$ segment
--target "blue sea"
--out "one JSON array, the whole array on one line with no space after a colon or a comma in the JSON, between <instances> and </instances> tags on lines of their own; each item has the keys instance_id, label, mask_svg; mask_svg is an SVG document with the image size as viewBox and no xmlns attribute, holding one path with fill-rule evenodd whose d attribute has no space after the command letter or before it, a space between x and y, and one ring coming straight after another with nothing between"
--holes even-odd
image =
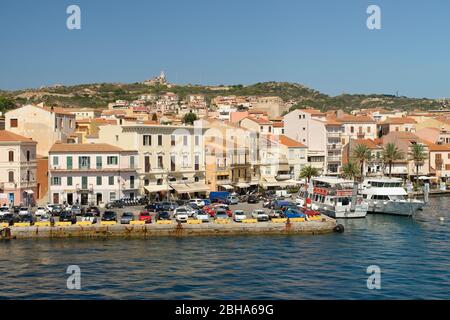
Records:
<instances>
[{"instance_id":1,"label":"blue sea","mask_svg":"<svg viewBox=\"0 0 450 320\"><path fill-rule=\"evenodd\" d=\"M450 298L450 198L433 198L429 207L412 218L383 215L370 215L365 219L339 221L345 226L345 232L341 234L288 236L253 236L162 238L142 240L128 240L122 239L104 240L57 239L0 241L0 265L1 283L0 298L35 299L446 299ZM77 265L80 269L81 290L70 290L67 286L67 269L69 265ZM380 270L380 289L367 289L368 266L377 266Z\"/></svg>"}]
</instances>

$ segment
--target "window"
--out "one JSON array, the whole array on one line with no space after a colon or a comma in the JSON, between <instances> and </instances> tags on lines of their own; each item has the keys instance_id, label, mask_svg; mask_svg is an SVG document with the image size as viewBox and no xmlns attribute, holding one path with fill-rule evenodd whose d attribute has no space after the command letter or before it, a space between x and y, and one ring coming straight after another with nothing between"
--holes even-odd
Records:
<instances>
[{"instance_id":1,"label":"window","mask_svg":"<svg viewBox=\"0 0 450 320\"><path fill-rule=\"evenodd\" d=\"M162 135L158 135L158 146L162 146Z\"/></svg>"},{"instance_id":2,"label":"window","mask_svg":"<svg viewBox=\"0 0 450 320\"><path fill-rule=\"evenodd\" d=\"M158 162L158 167L159 169L163 169L163 158L162 156L158 156L157 160Z\"/></svg>"},{"instance_id":3,"label":"window","mask_svg":"<svg viewBox=\"0 0 450 320\"><path fill-rule=\"evenodd\" d=\"M90 167L90 157L86 156L80 156L79 159L79 169L89 169Z\"/></svg>"},{"instance_id":4,"label":"window","mask_svg":"<svg viewBox=\"0 0 450 320\"><path fill-rule=\"evenodd\" d=\"M271 131L272 127L270 125L268 128L268 132L271 132L272 130Z\"/></svg>"},{"instance_id":5,"label":"window","mask_svg":"<svg viewBox=\"0 0 450 320\"><path fill-rule=\"evenodd\" d=\"M188 155L187 157L187 155L183 155L183 168L185 168L189 167Z\"/></svg>"},{"instance_id":6,"label":"window","mask_svg":"<svg viewBox=\"0 0 450 320\"><path fill-rule=\"evenodd\" d=\"M88 189L88 177L84 176L82 178L82 189L84 189L84 190Z\"/></svg>"},{"instance_id":7,"label":"window","mask_svg":"<svg viewBox=\"0 0 450 320\"><path fill-rule=\"evenodd\" d=\"M31 157L30 156L30 151L28 150L27 149L26 154L27 162L29 162Z\"/></svg>"},{"instance_id":8,"label":"window","mask_svg":"<svg viewBox=\"0 0 450 320\"><path fill-rule=\"evenodd\" d=\"M30 182L31 174L30 170L27 170L27 172L26 181Z\"/></svg>"},{"instance_id":9,"label":"window","mask_svg":"<svg viewBox=\"0 0 450 320\"><path fill-rule=\"evenodd\" d=\"M59 177L52 177L51 180L51 185L58 186L62 185L61 184L61 178Z\"/></svg>"},{"instance_id":10,"label":"window","mask_svg":"<svg viewBox=\"0 0 450 320\"><path fill-rule=\"evenodd\" d=\"M354 133L354 128L352 125L350 128L350 132L353 133Z\"/></svg>"},{"instance_id":11,"label":"window","mask_svg":"<svg viewBox=\"0 0 450 320\"><path fill-rule=\"evenodd\" d=\"M59 157L55 156L53 158L53 164L54 166L58 166L59 164Z\"/></svg>"},{"instance_id":12,"label":"window","mask_svg":"<svg viewBox=\"0 0 450 320\"><path fill-rule=\"evenodd\" d=\"M107 164L110 165L117 165L118 163L118 157L116 156L108 156L107 159Z\"/></svg>"},{"instance_id":13,"label":"window","mask_svg":"<svg viewBox=\"0 0 450 320\"><path fill-rule=\"evenodd\" d=\"M367 128L367 132L370 133L371 132L371 128L369 125Z\"/></svg>"},{"instance_id":14,"label":"window","mask_svg":"<svg viewBox=\"0 0 450 320\"><path fill-rule=\"evenodd\" d=\"M144 179L144 185L147 186L149 185L149 179Z\"/></svg>"},{"instance_id":15,"label":"window","mask_svg":"<svg viewBox=\"0 0 450 320\"><path fill-rule=\"evenodd\" d=\"M13 183L14 181L14 173L13 171L9 171L8 174L8 182Z\"/></svg>"},{"instance_id":16,"label":"window","mask_svg":"<svg viewBox=\"0 0 450 320\"><path fill-rule=\"evenodd\" d=\"M195 168L193 169L198 170L199 170L199 156L197 155L195 155L195 161L194 159L195 163Z\"/></svg>"},{"instance_id":17,"label":"window","mask_svg":"<svg viewBox=\"0 0 450 320\"><path fill-rule=\"evenodd\" d=\"M133 189L134 189L135 185L134 186L135 178L134 176L130 176L130 188Z\"/></svg>"},{"instance_id":18,"label":"window","mask_svg":"<svg viewBox=\"0 0 450 320\"><path fill-rule=\"evenodd\" d=\"M96 168L98 169L102 169L102 156L96 156Z\"/></svg>"},{"instance_id":19,"label":"window","mask_svg":"<svg viewBox=\"0 0 450 320\"><path fill-rule=\"evenodd\" d=\"M145 172L150 172L151 167L150 164L150 158L149 156L145 156L144 159L144 166Z\"/></svg>"},{"instance_id":20,"label":"window","mask_svg":"<svg viewBox=\"0 0 450 320\"><path fill-rule=\"evenodd\" d=\"M176 161L176 157L177 156L173 155L171 157L171 171L175 171L176 169L176 164L175 166Z\"/></svg>"},{"instance_id":21,"label":"window","mask_svg":"<svg viewBox=\"0 0 450 320\"><path fill-rule=\"evenodd\" d=\"M73 160L72 156L68 156L66 159L66 164L68 170L69 168L69 170L73 168Z\"/></svg>"},{"instance_id":22,"label":"window","mask_svg":"<svg viewBox=\"0 0 450 320\"><path fill-rule=\"evenodd\" d=\"M199 136L195 136L195 146L199 146Z\"/></svg>"},{"instance_id":23,"label":"window","mask_svg":"<svg viewBox=\"0 0 450 320\"><path fill-rule=\"evenodd\" d=\"M135 158L134 156L130 156L130 168L133 169L135 168Z\"/></svg>"},{"instance_id":24,"label":"window","mask_svg":"<svg viewBox=\"0 0 450 320\"><path fill-rule=\"evenodd\" d=\"M72 186L73 184L73 177L72 176L68 176L67 179L67 186Z\"/></svg>"},{"instance_id":25,"label":"window","mask_svg":"<svg viewBox=\"0 0 450 320\"><path fill-rule=\"evenodd\" d=\"M17 128L18 126L18 119L10 119L10 127L13 128Z\"/></svg>"},{"instance_id":26,"label":"window","mask_svg":"<svg viewBox=\"0 0 450 320\"><path fill-rule=\"evenodd\" d=\"M114 192L110 192L110 201L115 201L116 199L116 193Z\"/></svg>"},{"instance_id":27,"label":"window","mask_svg":"<svg viewBox=\"0 0 450 320\"><path fill-rule=\"evenodd\" d=\"M109 186L114 185L114 176L109 176L108 179L108 184L111 185Z\"/></svg>"},{"instance_id":28,"label":"window","mask_svg":"<svg viewBox=\"0 0 450 320\"><path fill-rule=\"evenodd\" d=\"M96 179L96 184L97 186L101 186L102 184L102 177L101 176L97 176Z\"/></svg>"},{"instance_id":29,"label":"window","mask_svg":"<svg viewBox=\"0 0 450 320\"><path fill-rule=\"evenodd\" d=\"M186 146L188 145L188 136L183 136L183 145Z\"/></svg>"},{"instance_id":30,"label":"window","mask_svg":"<svg viewBox=\"0 0 450 320\"><path fill-rule=\"evenodd\" d=\"M176 140L175 135L171 135L171 146L175 146L176 142Z\"/></svg>"},{"instance_id":31,"label":"window","mask_svg":"<svg viewBox=\"0 0 450 320\"><path fill-rule=\"evenodd\" d=\"M151 135L143 135L143 145L146 146L150 146L152 143Z\"/></svg>"},{"instance_id":32,"label":"window","mask_svg":"<svg viewBox=\"0 0 450 320\"><path fill-rule=\"evenodd\" d=\"M14 151L10 151L9 150L8 155L9 162L13 162L14 160Z\"/></svg>"}]
</instances>

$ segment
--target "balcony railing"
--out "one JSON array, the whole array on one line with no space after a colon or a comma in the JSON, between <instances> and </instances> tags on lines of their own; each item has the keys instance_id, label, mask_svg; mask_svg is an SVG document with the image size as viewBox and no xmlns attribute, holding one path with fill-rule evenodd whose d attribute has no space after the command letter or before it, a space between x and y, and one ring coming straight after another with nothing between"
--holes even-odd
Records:
<instances>
[{"instance_id":1,"label":"balcony railing","mask_svg":"<svg viewBox=\"0 0 450 320\"><path fill-rule=\"evenodd\" d=\"M328 162L341 162L341 156L328 156L327 159Z\"/></svg>"}]
</instances>

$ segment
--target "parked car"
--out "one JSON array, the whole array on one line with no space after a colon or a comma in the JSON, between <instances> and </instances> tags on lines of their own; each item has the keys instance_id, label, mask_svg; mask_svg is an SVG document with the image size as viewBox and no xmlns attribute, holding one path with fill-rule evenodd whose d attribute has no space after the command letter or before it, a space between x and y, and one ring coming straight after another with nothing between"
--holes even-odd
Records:
<instances>
[{"instance_id":1,"label":"parked car","mask_svg":"<svg viewBox=\"0 0 450 320\"><path fill-rule=\"evenodd\" d=\"M190 201L189 199L188 205L195 204L197 207L202 208L204 205L205 207L205 202L201 199L191 199Z\"/></svg>"},{"instance_id":2,"label":"parked car","mask_svg":"<svg viewBox=\"0 0 450 320\"><path fill-rule=\"evenodd\" d=\"M227 215L230 217L232 217L232 211L230 210L228 205L226 204L218 204L214 205L214 207L215 212L216 211L218 210L222 210L226 211Z\"/></svg>"},{"instance_id":3,"label":"parked car","mask_svg":"<svg viewBox=\"0 0 450 320\"><path fill-rule=\"evenodd\" d=\"M255 195L249 195L247 199L247 203L257 203L259 202L259 198Z\"/></svg>"},{"instance_id":4,"label":"parked car","mask_svg":"<svg viewBox=\"0 0 450 320\"><path fill-rule=\"evenodd\" d=\"M283 211L278 209L274 209L269 212L269 218L271 219L275 218L279 218L283 216Z\"/></svg>"},{"instance_id":5,"label":"parked car","mask_svg":"<svg viewBox=\"0 0 450 320\"><path fill-rule=\"evenodd\" d=\"M287 218L306 218L306 215L302 212L297 209L289 208L287 208L284 212L284 217Z\"/></svg>"},{"instance_id":6,"label":"parked car","mask_svg":"<svg viewBox=\"0 0 450 320\"><path fill-rule=\"evenodd\" d=\"M264 210L260 209L257 209L252 212L252 216L253 218L258 220L259 221L269 221L269 216Z\"/></svg>"},{"instance_id":7,"label":"parked car","mask_svg":"<svg viewBox=\"0 0 450 320\"><path fill-rule=\"evenodd\" d=\"M46 208L42 206L38 206L35 212L36 217L37 216L41 216L47 213L47 209Z\"/></svg>"},{"instance_id":8,"label":"parked car","mask_svg":"<svg viewBox=\"0 0 450 320\"><path fill-rule=\"evenodd\" d=\"M167 201L162 201L161 204L162 204L164 208L166 208L170 211L174 211L178 206L179 205L175 202Z\"/></svg>"},{"instance_id":9,"label":"parked car","mask_svg":"<svg viewBox=\"0 0 450 320\"><path fill-rule=\"evenodd\" d=\"M129 212L124 212L121 217L120 222L122 224L130 224L130 222L135 220L133 213Z\"/></svg>"},{"instance_id":10,"label":"parked car","mask_svg":"<svg viewBox=\"0 0 450 320\"><path fill-rule=\"evenodd\" d=\"M211 204L211 200L209 199L202 199L203 203L204 201L204 206L210 206Z\"/></svg>"},{"instance_id":11,"label":"parked car","mask_svg":"<svg viewBox=\"0 0 450 320\"><path fill-rule=\"evenodd\" d=\"M138 216L139 221L145 221L145 223L151 223L152 221L152 217L148 211L142 211L141 213L140 211L139 218Z\"/></svg>"},{"instance_id":12,"label":"parked car","mask_svg":"<svg viewBox=\"0 0 450 320\"><path fill-rule=\"evenodd\" d=\"M63 211L63 207L60 205L53 205L52 210L51 212L53 216L59 216Z\"/></svg>"},{"instance_id":13,"label":"parked car","mask_svg":"<svg viewBox=\"0 0 450 320\"><path fill-rule=\"evenodd\" d=\"M187 222L188 218L188 214L187 210L183 207L180 207L176 209L174 213L174 216L177 222Z\"/></svg>"},{"instance_id":14,"label":"parked car","mask_svg":"<svg viewBox=\"0 0 450 320\"><path fill-rule=\"evenodd\" d=\"M73 205L71 208L71 210L75 215L80 216L82 215L82 209L81 207L77 205Z\"/></svg>"},{"instance_id":15,"label":"parked car","mask_svg":"<svg viewBox=\"0 0 450 320\"><path fill-rule=\"evenodd\" d=\"M2 216L6 214L10 213L9 207L5 207L4 206L0 207L0 216Z\"/></svg>"},{"instance_id":16,"label":"parked car","mask_svg":"<svg viewBox=\"0 0 450 320\"><path fill-rule=\"evenodd\" d=\"M215 213L215 217L213 217L217 220L224 219L228 220L229 218L229 217L226 211L222 209L218 209Z\"/></svg>"},{"instance_id":17,"label":"parked car","mask_svg":"<svg viewBox=\"0 0 450 320\"><path fill-rule=\"evenodd\" d=\"M86 208L85 213L92 213L97 217L101 216L100 215L100 209L98 207L94 206L88 206L90 207Z\"/></svg>"},{"instance_id":18,"label":"parked car","mask_svg":"<svg viewBox=\"0 0 450 320\"><path fill-rule=\"evenodd\" d=\"M64 211L62 212L61 212L59 217L59 221L64 222L70 222L73 224L75 224L77 222L77 218L75 214L73 212L69 211Z\"/></svg>"},{"instance_id":19,"label":"parked car","mask_svg":"<svg viewBox=\"0 0 450 320\"><path fill-rule=\"evenodd\" d=\"M51 215L51 214L47 212L43 214L39 216L39 217L38 221L43 222L47 222L54 223L54 219Z\"/></svg>"},{"instance_id":20,"label":"parked car","mask_svg":"<svg viewBox=\"0 0 450 320\"><path fill-rule=\"evenodd\" d=\"M9 223L7 224L11 225L15 222L15 218L14 214L10 213L6 213L0 216L0 223Z\"/></svg>"},{"instance_id":21,"label":"parked car","mask_svg":"<svg viewBox=\"0 0 450 320\"><path fill-rule=\"evenodd\" d=\"M177 205L178 206L182 206L186 205L188 201L187 200L179 199L177 200L175 200L175 202Z\"/></svg>"},{"instance_id":22,"label":"parked car","mask_svg":"<svg viewBox=\"0 0 450 320\"><path fill-rule=\"evenodd\" d=\"M214 217L215 213L214 209L209 206L204 206L202 210L207 213L212 217Z\"/></svg>"},{"instance_id":23,"label":"parked car","mask_svg":"<svg viewBox=\"0 0 450 320\"><path fill-rule=\"evenodd\" d=\"M203 222L209 222L209 214L207 213L202 210L198 210L193 216L194 219L201 220Z\"/></svg>"},{"instance_id":24,"label":"parked car","mask_svg":"<svg viewBox=\"0 0 450 320\"><path fill-rule=\"evenodd\" d=\"M27 214L23 214L19 215L17 223L18 222L28 222L32 225L34 224L35 220L32 214L28 213Z\"/></svg>"},{"instance_id":25,"label":"parked car","mask_svg":"<svg viewBox=\"0 0 450 320\"><path fill-rule=\"evenodd\" d=\"M120 200L116 200L111 202L110 202L105 205L106 209L118 208L122 208L124 207L124 203Z\"/></svg>"},{"instance_id":26,"label":"parked car","mask_svg":"<svg viewBox=\"0 0 450 320\"><path fill-rule=\"evenodd\" d=\"M117 216L116 212L107 210L109 211L107 211L104 212L102 217L101 220L102 221L116 221L117 223Z\"/></svg>"},{"instance_id":27,"label":"parked car","mask_svg":"<svg viewBox=\"0 0 450 320\"><path fill-rule=\"evenodd\" d=\"M81 218L81 221L89 221L94 224L97 223L97 219L96 215L94 211L88 211L83 214Z\"/></svg>"},{"instance_id":28,"label":"parked car","mask_svg":"<svg viewBox=\"0 0 450 320\"><path fill-rule=\"evenodd\" d=\"M15 214L19 214L20 208L22 207L18 206L13 206L12 208L12 212Z\"/></svg>"},{"instance_id":29,"label":"parked car","mask_svg":"<svg viewBox=\"0 0 450 320\"><path fill-rule=\"evenodd\" d=\"M54 205L52 204L48 204L45 206L47 210L47 212L51 213L53 209Z\"/></svg>"},{"instance_id":30,"label":"parked car","mask_svg":"<svg viewBox=\"0 0 450 320\"><path fill-rule=\"evenodd\" d=\"M235 210L233 214L233 220L236 222L241 222L246 219L247 219L247 217L244 211L242 210Z\"/></svg>"},{"instance_id":31,"label":"parked car","mask_svg":"<svg viewBox=\"0 0 450 320\"><path fill-rule=\"evenodd\" d=\"M228 204L233 205L235 205L239 203L239 200L238 196L232 195L231 195L227 198Z\"/></svg>"},{"instance_id":32,"label":"parked car","mask_svg":"<svg viewBox=\"0 0 450 320\"><path fill-rule=\"evenodd\" d=\"M28 207L20 207L19 211L19 215L25 215L30 214L30 211Z\"/></svg>"},{"instance_id":33,"label":"parked car","mask_svg":"<svg viewBox=\"0 0 450 320\"><path fill-rule=\"evenodd\" d=\"M191 207L186 205L186 206L179 207L175 209L175 215L178 211L182 210L181 211L187 212L185 213L189 216L187 217L191 217L198 211L196 210Z\"/></svg>"},{"instance_id":34,"label":"parked car","mask_svg":"<svg viewBox=\"0 0 450 320\"><path fill-rule=\"evenodd\" d=\"M148 204L143 208L147 211L152 212L156 212L157 210L156 211L157 207L157 204L153 202Z\"/></svg>"},{"instance_id":35,"label":"parked car","mask_svg":"<svg viewBox=\"0 0 450 320\"><path fill-rule=\"evenodd\" d=\"M226 191L214 191L209 193L209 198L211 202L212 203L216 203L220 201L226 200L230 193Z\"/></svg>"},{"instance_id":36,"label":"parked car","mask_svg":"<svg viewBox=\"0 0 450 320\"><path fill-rule=\"evenodd\" d=\"M169 212L167 211L161 211L156 214L155 219L156 221L161 220L171 220L171 217Z\"/></svg>"}]
</instances>

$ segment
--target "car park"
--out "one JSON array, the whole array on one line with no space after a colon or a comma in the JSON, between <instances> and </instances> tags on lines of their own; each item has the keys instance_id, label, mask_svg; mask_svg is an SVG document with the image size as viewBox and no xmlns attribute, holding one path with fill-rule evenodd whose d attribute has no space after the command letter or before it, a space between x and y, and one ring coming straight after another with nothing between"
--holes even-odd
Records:
<instances>
[{"instance_id":1,"label":"car park","mask_svg":"<svg viewBox=\"0 0 450 320\"><path fill-rule=\"evenodd\" d=\"M107 210L109 211L107 211L104 212L102 217L101 220L102 221L116 221L117 223L117 216L116 212Z\"/></svg>"},{"instance_id":2,"label":"car park","mask_svg":"<svg viewBox=\"0 0 450 320\"><path fill-rule=\"evenodd\" d=\"M171 217L169 212L167 211L162 211L157 213L156 212L155 219L156 221L163 220L171 220Z\"/></svg>"},{"instance_id":3,"label":"car park","mask_svg":"<svg viewBox=\"0 0 450 320\"><path fill-rule=\"evenodd\" d=\"M30 211L28 207L20 207L19 211L19 215L25 215L30 213Z\"/></svg>"},{"instance_id":4,"label":"car park","mask_svg":"<svg viewBox=\"0 0 450 320\"><path fill-rule=\"evenodd\" d=\"M175 211L174 216L177 222L187 222L188 218L188 214L186 210L182 207L175 209Z\"/></svg>"},{"instance_id":5,"label":"car park","mask_svg":"<svg viewBox=\"0 0 450 320\"><path fill-rule=\"evenodd\" d=\"M252 218L257 219L257 221L269 221L269 216L264 210L260 209L255 209L257 210L253 210L252 214Z\"/></svg>"},{"instance_id":6,"label":"car park","mask_svg":"<svg viewBox=\"0 0 450 320\"><path fill-rule=\"evenodd\" d=\"M193 218L197 220L201 220L203 222L209 222L209 214L205 212L202 210L198 210L195 214L194 212Z\"/></svg>"},{"instance_id":7,"label":"car park","mask_svg":"<svg viewBox=\"0 0 450 320\"><path fill-rule=\"evenodd\" d=\"M135 220L134 214L131 212L124 212L121 217L120 222L122 224L130 224L130 222Z\"/></svg>"},{"instance_id":8,"label":"car park","mask_svg":"<svg viewBox=\"0 0 450 320\"><path fill-rule=\"evenodd\" d=\"M152 221L152 217L148 211L144 211L140 212L138 219L140 221L144 221L146 223L151 223Z\"/></svg>"},{"instance_id":9,"label":"car park","mask_svg":"<svg viewBox=\"0 0 450 320\"><path fill-rule=\"evenodd\" d=\"M62 212L61 212L59 217L59 221L64 222L70 222L73 224L75 224L77 222L77 218L75 214L73 212L69 211L64 211Z\"/></svg>"},{"instance_id":10,"label":"car park","mask_svg":"<svg viewBox=\"0 0 450 320\"><path fill-rule=\"evenodd\" d=\"M236 222L241 222L246 219L247 219L247 217L244 211L242 210L235 210L233 214L233 220Z\"/></svg>"},{"instance_id":11,"label":"car park","mask_svg":"<svg viewBox=\"0 0 450 320\"><path fill-rule=\"evenodd\" d=\"M228 220L229 218L229 217L226 211L222 209L218 209L215 213L215 215L214 219L217 220Z\"/></svg>"}]
</instances>

